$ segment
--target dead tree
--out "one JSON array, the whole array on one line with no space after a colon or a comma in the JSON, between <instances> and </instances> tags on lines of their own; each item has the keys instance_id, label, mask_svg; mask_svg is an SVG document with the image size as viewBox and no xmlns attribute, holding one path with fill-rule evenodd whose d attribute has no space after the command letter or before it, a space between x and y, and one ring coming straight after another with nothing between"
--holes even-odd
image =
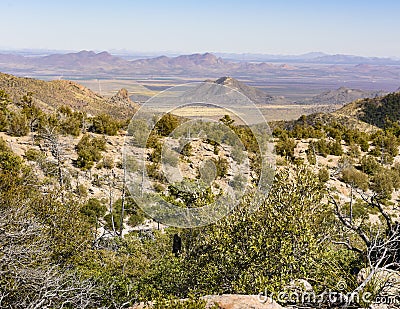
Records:
<instances>
[{"instance_id":1,"label":"dead tree","mask_svg":"<svg viewBox=\"0 0 400 309\"><path fill-rule=\"evenodd\" d=\"M24 205L16 208L4 209L0 212L0 245L2 253L0 257L0 274L2 281L0 292L0 308L26 308L30 309L43 308L61 308L65 307L78 308L100 307L98 288L93 280L83 279L72 270L64 269L52 260L51 255L53 243L48 237L47 228L36 218L31 215Z\"/></svg>"},{"instance_id":2,"label":"dead tree","mask_svg":"<svg viewBox=\"0 0 400 309\"><path fill-rule=\"evenodd\" d=\"M119 236L122 237L123 227L123 222L125 214L125 207L126 189L126 168L124 168L123 171L123 180L122 185L121 204L121 208L120 221Z\"/></svg>"},{"instance_id":3,"label":"dead tree","mask_svg":"<svg viewBox=\"0 0 400 309\"><path fill-rule=\"evenodd\" d=\"M342 208L339 201L331 195L329 197L330 202L334 207L334 211L341 224L349 231L358 236L363 246L359 246L351 242L349 238L333 242L342 245L356 253L361 254L365 262L368 267L369 273L363 281L353 292L354 295L362 291L374 277L374 275L382 271L393 272L400 271L400 226L399 222L395 222L383 206L380 201L377 194L368 195L361 191L353 188L367 205L369 207L376 209L384 219L384 223L383 230L374 231L365 226L358 224L351 216L347 216L342 212Z\"/></svg>"},{"instance_id":4,"label":"dead tree","mask_svg":"<svg viewBox=\"0 0 400 309\"><path fill-rule=\"evenodd\" d=\"M48 128L50 127L44 127L39 134L34 138L44 141L45 147L49 149L53 157L56 161L57 169L57 176L60 187L64 187L64 178L65 176L63 171L64 153L64 146L59 140L57 131L56 127Z\"/></svg>"}]
</instances>

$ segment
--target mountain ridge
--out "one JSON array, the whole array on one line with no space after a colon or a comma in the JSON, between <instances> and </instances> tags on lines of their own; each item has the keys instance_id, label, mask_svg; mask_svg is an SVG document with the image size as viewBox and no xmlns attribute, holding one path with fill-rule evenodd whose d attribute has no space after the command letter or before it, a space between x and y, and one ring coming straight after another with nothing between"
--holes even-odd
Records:
<instances>
[{"instance_id":1,"label":"mountain ridge","mask_svg":"<svg viewBox=\"0 0 400 309\"><path fill-rule=\"evenodd\" d=\"M359 99L346 105L340 109L335 112L335 114L340 115L347 115L355 118L375 126L382 128L387 124L387 121L394 122L400 122L400 92L393 92L380 97Z\"/></svg>"},{"instance_id":2,"label":"mountain ridge","mask_svg":"<svg viewBox=\"0 0 400 309\"><path fill-rule=\"evenodd\" d=\"M234 89L238 91L243 94L255 103L260 105L271 104L286 104L289 102L283 97L273 96L255 87L250 86L232 77L228 76L224 76L214 81L214 83L229 87Z\"/></svg>"},{"instance_id":3,"label":"mountain ridge","mask_svg":"<svg viewBox=\"0 0 400 309\"><path fill-rule=\"evenodd\" d=\"M24 95L30 93L34 101L39 107L49 111L56 109L64 105L71 107L75 110L83 111L94 115L102 113L109 113L119 118L124 118L128 116L138 109L138 105L130 100L126 90L120 90L117 95L111 98L106 98L75 82L67 80L63 80L43 81L38 79L17 77L9 74L0 73L0 89L5 91L14 102L19 102Z\"/></svg>"},{"instance_id":4,"label":"mountain ridge","mask_svg":"<svg viewBox=\"0 0 400 309\"><path fill-rule=\"evenodd\" d=\"M387 92L381 91L367 91L356 89L348 88L343 86L336 89L323 92L322 93L307 99L300 101L295 102L301 104L320 104L322 103L327 104L338 105L342 105L353 102L358 99L367 98L372 98L382 96L388 93Z\"/></svg>"}]
</instances>

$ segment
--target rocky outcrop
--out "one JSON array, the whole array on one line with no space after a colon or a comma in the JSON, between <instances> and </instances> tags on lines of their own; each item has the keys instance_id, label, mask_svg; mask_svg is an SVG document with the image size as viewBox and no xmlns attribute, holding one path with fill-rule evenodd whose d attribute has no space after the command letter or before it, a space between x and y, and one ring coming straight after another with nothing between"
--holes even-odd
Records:
<instances>
[{"instance_id":1,"label":"rocky outcrop","mask_svg":"<svg viewBox=\"0 0 400 309\"><path fill-rule=\"evenodd\" d=\"M113 96L108 100L109 103L117 107L117 106L121 107L128 108L136 110L140 107L139 106L138 104L133 102L130 98L127 89L123 88L122 88Z\"/></svg>"},{"instance_id":2,"label":"rocky outcrop","mask_svg":"<svg viewBox=\"0 0 400 309\"><path fill-rule=\"evenodd\" d=\"M206 308L211 308L216 305L221 309L285 309L274 301L272 299L262 298L263 301L260 301L259 295L249 295L227 294L221 295L209 295L201 297L202 300L206 301ZM150 309L154 306L152 303L148 304L141 303L130 308L131 309Z\"/></svg>"},{"instance_id":3,"label":"rocky outcrop","mask_svg":"<svg viewBox=\"0 0 400 309\"><path fill-rule=\"evenodd\" d=\"M212 307L214 304L219 306L222 309L282 309L284 308L271 299L265 299L262 303L257 295L246 295L228 294L223 295L216 295L204 296L203 299L207 301L207 305L205 306Z\"/></svg>"},{"instance_id":4,"label":"rocky outcrop","mask_svg":"<svg viewBox=\"0 0 400 309\"><path fill-rule=\"evenodd\" d=\"M272 96L259 89L255 87L249 86L241 82L234 78L227 76L218 79L214 81L217 84L229 87L236 90L241 93L247 97L256 104L264 105L265 104L287 104L288 102L284 97L276 96Z\"/></svg>"}]
</instances>

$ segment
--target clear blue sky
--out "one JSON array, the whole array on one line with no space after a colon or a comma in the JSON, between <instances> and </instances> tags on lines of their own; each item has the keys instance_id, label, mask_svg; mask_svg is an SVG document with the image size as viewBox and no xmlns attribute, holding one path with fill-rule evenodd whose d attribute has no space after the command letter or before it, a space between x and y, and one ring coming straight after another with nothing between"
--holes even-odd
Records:
<instances>
[{"instance_id":1,"label":"clear blue sky","mask_svg":"<svg viewBox=\"0 0 400 309\"><path fill-rule=\"evenodd\" d=\"M216 52L294 54L316 51L374 56L393 56L400 57L400 0L362 1L343 0L293 1L288 0L264 1L209 0L184 1L164 0L166 1L104 0L0 0L0 48L35 48L79 50L101 50L124 49L135 51L175 51L189 53L211 51Z\"/></svg>"}]
</instances>

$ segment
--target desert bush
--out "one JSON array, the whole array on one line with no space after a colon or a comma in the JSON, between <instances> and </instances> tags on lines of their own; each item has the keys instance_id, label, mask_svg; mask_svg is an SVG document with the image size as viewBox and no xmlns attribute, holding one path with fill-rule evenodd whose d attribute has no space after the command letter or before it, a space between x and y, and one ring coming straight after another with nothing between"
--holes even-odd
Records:
<instances>
[{"instance_id":1,"label":"desert bush","mask_svg":"<svg viewBox=\"0 0 400 309\"><path fill-rule=\"evenodd\" d=\"M85 113L76 111L72 111L71 107L66 106L62 106L57 110L57 114L56 116L59 122L60 133L67 135L67 134L75 136L79 136L81 132L85 130L84 125L87 117Z\"/></svg>"},{"instance_id":2,"label":"desert bush","mask_svg":"<svg viewBox=\"0 0 400 309\"><path fill-rule=\"evenodd\" d=\"M232 157L238 164L242 164L245 159L246 159L246 155L243 148L239 145L235 145L232 147L232 151L231 153Z\"/></svg>"},{"instance_id":3,"label":"desert bush","mask_svg":"<svg viewBox=\"0 0 400 309\"><path fill-rule=\"evenodd\" d=\"M119 122L111 117L110 115L106 114L101 114L92 118L92 127L91 125L90 129L92 132L100 134L104 134L112 136L117 134L119 127Z\"/></svg>"},{"instance_id":4,"label":"desert bush","mask_svg":"<svg viewBox=\"0 0 400 309\"><path fill-rule=\"evenodd\" d=\"M327 222L333 218L323 200L322 186L316 175L301 166L294 172L286 168L279 172L269 197L255 213L251 209L251 205L246 202L242 204L229 216L210 226L193 230L181 231L183 247L181 272L185 273L176 280L183 280L177 293L185 295L195 287L196 292L205 294L234 293L253 294L258 290L280 291L293 278L312 278L316 288L320 290L324 286L335 285L337 278L346 272L348 263L342 252L337 255L338 250L330 247L328 242L321 241L330 228ZM163 286L169 286L168 282L164 282Z\"/></svg>"},{"instance_id":5,"label":"desert bush","mask_svg":"<svg viewBox=\"0 0 400 309\"><path fill-rule=\"evenodd\" d=\"M86 198L88 194L88 189L85 185L81 184L79 184L76 189L75 192L78 196L82 198Z\"/></svg>"},{"instance_id":6,"label":"desert bush","mask_svg":"<svg viewBox=\"0 0 400 309\"><path fill-rule=\"evenodd\" d=\"M81 213L87 217L90 223L95 223L97 220L105 215L107 209L105 205L95 198L91 198L86 202L88 203L84 204L80 210Z\"/></svg>"},{"instance_id":7,"label":"desert bush","mask_svg":"<svg viewBox=\"0 0 400 309\"><path fill-rule=\"evenodd\" d=\"M348 149L347 153L350 157L357 158L361 155L361 153L358 145L356 144L351 144Z\"/></svg>"},{"instance_id":8,"label":"desert bush","mask_svg":"<svg viewBox=\"0 0 400 309\"><path fill-rule=\"evenodd\" d=\"M75 148L78 154L78 158L76 163L78 167L84 170L89 169L94 165L94 162L98 162L102 157L101 152L106 149L106 142L104 138L100 138L92 137L88 134L85 134L78 143Z\"/></svg>"},{"instance_id":9,"label":"desert bush","mask_svg":"<svg viewBox=\"0 0 400 309\"><path fill-rule=\"evenodd\" d=\"M328 143L327 148L328 146L328 154L336 156L341 156L343 153L342 144L341 146L340 140L336 140Z\"/></svg>"},{"instance_id":10,"label":"desert bush","mask_svg":"<svg viewBox=\"0 0 400 309\"><path fill-rule=\"evenodd\" d=\"M321 168L318 172L318 177L319 181L323 183L327 182L330 178L330 174L328 169L325 167Z\"/></svg>"},{"instance_id":11,"label":"desert bush","mask_svg":"<svg viewBox=\"0 0 400 309\"><path fill-rule=\"evenodd\" d=\"M277 154L283 157L289 158L290 159L294 159L294 150L296 146L296 143L294 139L292 138L285 138L287 137L284 138L279 140L276 144L275 150Z\"/></svg>"},{"instance_id":12,"label":"desert bush","mask_svg":"<svg viewBox=\"0 0 400 309\"><path fill-rule=\"evenodd\" d=\"M131 138L129 140L134 146L143 147L145 146L151 148L151 146L147 144L150 133L149 125L148 124L146 120L147 119L133 119L130 123L128 127L128 134Z\"/></svg>"},{"instance_id":13,"label":"desert bush","mask_svg":"<svg viewBox=\"0 0 400 309\"><path fill-rule=\"evenodd\" d=\"M192 146L189 142L187 143L183 146L183 147L181 151L181 154L186 157L188 157L192 155Z\"/></svg>"},{"instance_id":14,"label":"desert bush","mask_svg":"<svg viewBox=\"0 0 400 309\"><path fill-rule=\"evenodd\" d=\"M27 135L30 131L29 124L27 117L23 114L18 111L10 112L9 116L8 129L7 133L12 136L16 136L19 137Z\"/></svg>"},{"instance_id":15,"label":"desert bush","mask_svg":"<svg viewBox=\"0 0 400 309\"><path fill-rule=\"evenodd\" d=\"M29 148L25 153L25 158L29 161L34 161L39 163L39 162L43 161L46 157L45 153L44 153L40 150L32 148Z\"/></svg>"},{"instance_id":16,"label":"desert bush","mask_svg":"<svg viewBox=\"0 0 400 309\"><path fill-rule=\"evenodd\" d=\"M361 171L369 175L372 175L379 171L380 167L380 165L373 156L372 156L366 155L368 156L363 156L360 161L360 165Z\"/></svg>"},{"instance_id":17,"label":"desert bush","mask_svg":"<svg viewBox=\"0 0 400 309\"><path fill-rule=\"evenodd\" d=\"M157 133L158 134L162 136L169 136L180 124L180 119L178 116L168 113L166 113L156 122L155 129Z\"/></svg>"},{"instance_id":18,"label":"desert bush","mask_svg":"<svg viewBox=\"0 0 400 309\"><path fill-rule=\"evenodd\" d=\"M399 185L398 178L398 174L393 171L389 169L383 168L381 168L379 172L374 174L371 180L371 189L379 195L377 196L383 200L390 199L393 191Z\"/></svg>"},{"instance_id":19,"label":"desert bush","mask_svg":"<svg viewBox=\"0 0 400 309\"><path fill-rule=\"evenodd\" d=\"M213 159L216 169L216 177L223 178L226 176L229 168L229 164L226 158L222 158L220 157L217 159Z\"/></svg>"},{"instance_id":20,"label":"desert bush","mask_svg":"<svg viewBox=\"0 0 400 309\"><path fill-rule=\"evenodd\" d=\"M103 162L103 167L107 169L111 169L114 168L114 158L111 156L105 156L104 158L103 156L102 164Z\"/></svg>"},{"instance_id":21,"label":"desert bush","mask_svg":"<svg viewBox=\"0 0 400 309\"><path fill-rule=\"evenodd\" d=\"M346 183L357 188L359 188L365 191L368 189L368 183L369 185L368 176L364 173L355 169L355 168L351 166L346 168L342 171L342 180Z\"/></svg>"}]
</instances>

